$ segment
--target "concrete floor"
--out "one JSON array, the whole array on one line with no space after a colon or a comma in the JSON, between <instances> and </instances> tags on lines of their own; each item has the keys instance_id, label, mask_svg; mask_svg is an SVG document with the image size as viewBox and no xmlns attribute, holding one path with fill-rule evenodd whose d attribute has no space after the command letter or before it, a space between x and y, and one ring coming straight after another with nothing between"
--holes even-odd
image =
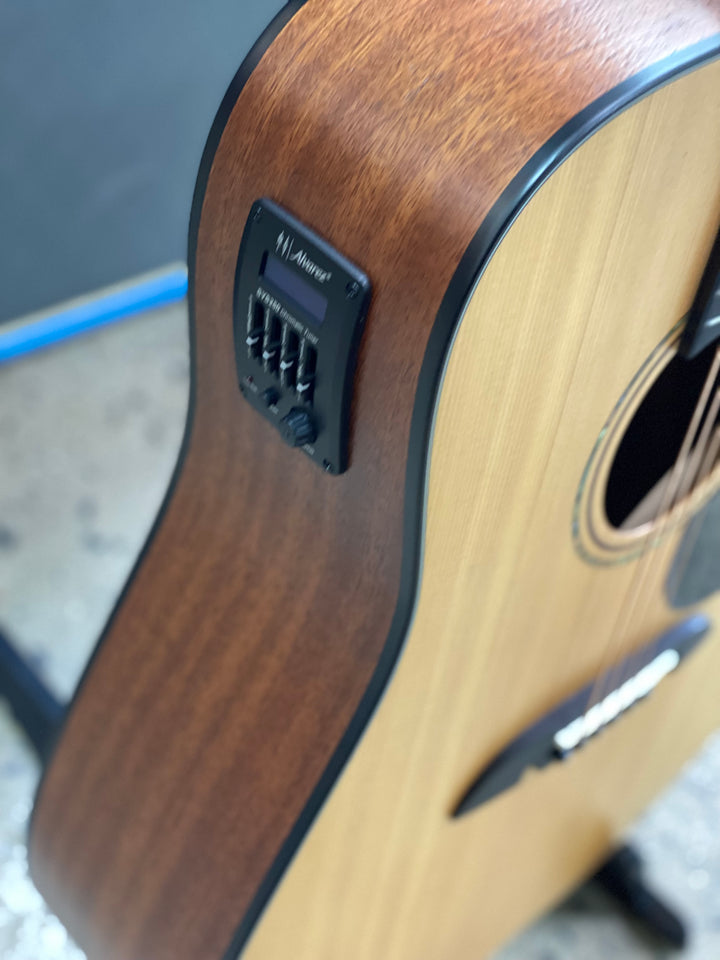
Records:
<instances>
[{"instance_id":1,"label":"concrete floor","mask_svg":"<svg viewBox=\"0 0 720 960\"><path fill-rule=\"evenodd\" d=\"M188 369L185 306L177 306L140 317L0 368L0 626L34 662L58 695L68 698L139 551L167 486L180 442L187 399ZM678 904L692 923L693 939L681 960L719 960L720 950L720 737L715 738L672 788L653 807L631 834L647 859L652 881ZM27 876L24 835L38 773L32 754L6 711L0 707L0 956L8 960L79 960L82 956L54 917L50 916ZM657 960L671 956L640 936L599 894L586 889L510 943L494 960Z\"/></svg>"}]
</instances>

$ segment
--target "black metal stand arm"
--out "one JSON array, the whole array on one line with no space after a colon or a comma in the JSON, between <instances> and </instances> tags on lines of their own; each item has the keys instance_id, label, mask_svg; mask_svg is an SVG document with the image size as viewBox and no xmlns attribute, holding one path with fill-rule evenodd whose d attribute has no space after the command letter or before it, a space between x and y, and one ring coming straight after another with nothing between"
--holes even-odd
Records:
<instances>
[{"instance_id":1,"label":"black metal stand arm","mask_svg":"<svg viewBox=\"0 0 720 960\"><path fill-rule=\"evenodd\" d=\"M620 905L623 910L642 925L653 937L674 948L681 949L687 944L686 926L679 916L648 887L643 877L642 860L636 850L630 846L623 846L608 860L594 876L593 880Z\"/></svg>"},{"instance_id":2,"label":"black metal stand arm","mask_svg":"<svg viewBox=\"0 0 720 960\"><path fill-rule=\"evenodd\" d=\"M54 696L36 674L0 632L0 697L7 701L18 723L24 730L42 763L47 762L61 727L65 713L65 707Z\"/></svg>"}]
</instances>

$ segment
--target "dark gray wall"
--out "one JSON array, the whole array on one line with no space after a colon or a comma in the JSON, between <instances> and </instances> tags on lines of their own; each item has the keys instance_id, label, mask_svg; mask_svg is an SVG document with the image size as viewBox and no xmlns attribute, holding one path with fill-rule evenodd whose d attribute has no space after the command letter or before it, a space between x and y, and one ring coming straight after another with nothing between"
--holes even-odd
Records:
<instances>
[{"instance_id":1,"label":"dark gray wall","mask_svg":"<svg viewBox=\"0 0 720 960\"><path fill-rule=\"evenodd\" d=\"M283 4L281 0L0 0L0 322L186 257L187 224L194 181L204 142L225 89L253 42Z\"/></svg>"}]
</instances>

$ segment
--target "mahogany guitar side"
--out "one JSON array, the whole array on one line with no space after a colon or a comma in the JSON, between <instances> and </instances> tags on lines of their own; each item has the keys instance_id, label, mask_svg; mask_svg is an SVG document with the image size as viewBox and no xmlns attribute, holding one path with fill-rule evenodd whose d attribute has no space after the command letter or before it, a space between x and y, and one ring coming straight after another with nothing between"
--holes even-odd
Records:
<instances>
[{"instance_id":1,"label":"mahogany guitar side","mask_svg":"<svg viewBox=\"0 0 720 960\"><path fill-rule=\"evenodd\" d=\"M279 881L280 887L246 951L255 960L269 960L291 951L300 956L426 960L442 955L443 943L471 950L459 906L438 929L446 939L424 948L413 940L407 899L404 929L388 927L380 904L358 939L354 908L346 902L323 933L316 918L336 869L325 858L352 826L342 799L366 765L364 745L379 742L375 720L343 774L406 639L415 650L410 622L418 594L453 589L443 578L444 551L423 538L425 478L430 452L429 495L464 503L473 491L433 484L434 464L457 457L456 411L472 409L473 361L484 353L480 323L463 324L449 360L431 448L430 429L447 349L486 254L542 181L602 123L687 69L704 78L720 51L720 7L681 1L456 3L312 0L289 6L236 78L213 128L198 179L190 238L193 397L184 447L163 512L93 658L38 796L31 837L31 864L41 890L92 959L217 960L240 952ZM374 291L354 382L348 473L330 477L280 440L241 398L236 377L232 329L233 279L242 231L252 203L263 195L281 203L368 272ZM686 276L675 306L691 298L720 217L720 184L704 160L693 167L695 225L684 234ZM534 890L482 940L488 950L589 868L611 840L594 824L576 859L546 888ZM438 768L439 815L469 782L487 745L474 743L458 769ZM565 674L538 687L538 700L547 702L599 668L602 652L593 646ZM645 142L633 122L603 156L611 168ZM483 380L491 399L502 396L504 340ZM639 122L669 124L698 93L689 92ZM577 339L550 344L572 379ZM340 783L284 881L283 874L338 777ZM713 122L718 70L700 83ZM421 543L437 574L418 591ZM717 142L688 125L698 150L717 158ZM604 392L586 427L596 432L608 410ZM420 845L411 886L420 890L427 846ZM665 313L645 333L653 344L668 332ZM312 903L307 888L320 864L327 866ZM508 270L519 277L517 245L507 245ZM503 725L513 727L536 703L521 705ZM432 614L419 622L420 636L433 640ZM485 312L505 297L501 274ZM356 881L373 883L371 861L365 861ZM443 516L443 505L431 500L427 515ZM486 478L504 473L492 456ZM648 345L639 337L628 367ZM369 851L382 844L382 830L369 838ZM641 795L616 816L624 821ZM612 384L623 388L624 364Z\"/></svg>"}]
</instances>

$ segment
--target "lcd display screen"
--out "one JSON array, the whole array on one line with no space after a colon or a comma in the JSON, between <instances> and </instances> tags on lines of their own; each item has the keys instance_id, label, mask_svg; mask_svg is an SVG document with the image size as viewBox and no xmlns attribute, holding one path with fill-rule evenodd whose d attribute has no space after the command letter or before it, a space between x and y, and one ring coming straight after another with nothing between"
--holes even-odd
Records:
<instances>
[{"instance_id":1,"label":"lcd display screen","mask_svg":"<svg viewBox=\"0 0 720 960\"><path fill-rule=\"evenodd\" d=\"M304 280L296 271L289 267L272 254L268 254L263 275L281 292L285 294L299 306L318 324L322 324L325 318L328 303L328 299L316 290L309 282Z\"/></svg>"}]
</instances>

